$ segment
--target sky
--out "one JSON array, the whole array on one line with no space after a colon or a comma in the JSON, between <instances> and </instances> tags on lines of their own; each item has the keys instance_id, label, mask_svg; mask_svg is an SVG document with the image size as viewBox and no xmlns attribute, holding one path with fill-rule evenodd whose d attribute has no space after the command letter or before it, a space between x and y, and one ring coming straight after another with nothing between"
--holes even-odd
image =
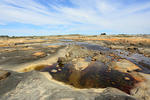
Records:
<instances>
[{"instance_id":1,"label":"sky","mask_svg":"<svg viewBox=\"0 0 150 100\"><path fill-rule=\"evenodd\" d=\"M150 0L0 0L0 35L18 36L47 35L52 35L75 34L80 34L89 35L100 34L101 32L105 32L109 34L121 34L125 33L132 34L150 34Z\"/></svg>"}]
</instances>

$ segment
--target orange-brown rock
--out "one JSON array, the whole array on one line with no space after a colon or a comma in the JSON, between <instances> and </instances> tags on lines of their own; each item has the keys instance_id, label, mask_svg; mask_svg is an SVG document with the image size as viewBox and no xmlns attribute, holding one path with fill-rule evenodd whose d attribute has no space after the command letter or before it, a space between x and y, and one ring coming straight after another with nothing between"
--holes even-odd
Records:
<instances>
[{"instance_id":1,"label":"orange-brown rock","mask_svg":"<svg viewBox=\"0 0 150 100\"><path fill-rule=\"evenodd\" d=\"M33 56L44 57L46 54L43 52L37 52L33 54Z\"/></svg>"},{"instance_id":2,"label":"orange-brown rock","mask_svg":"<svg viewBox=\"0 0 150 100\"><path fill-rule=\"evenodd\" d=\"M141 70L142 69L133 63L125 59L123 59L121 60L116 62L112 62L112 68L115 70L117 70L121 72L127 73L129 71Z\"/></svg>"},{"instance_id":3,"label":"orange-brown rock","mask_svg":"<svg viewBox=\"0 0 150 100\"><path fill-rule=\"evenodd\" d=\"M48 47L53 48L57 48L61 46L59 45L49 45Z\"/></svg>"},{"instance_id":4,"label":"orange-brown rock","mask_svg":"<svg viewBox=\"0 0 150 100\"><path fill-rule=\"evenodd\" d=\"M5 44L0 44L0 47L7 47L9 45Z\"/></svg>"},{"instance_id":5,"label":"orange-brown rock","mask_svg":"<svg viewBox=\"0 0 150 100\"><path fill-rule=\"evenodd\" d=\"M130 78L128 77L124 77L125 80L130 80Z\"/></svg>"},{"instance_id":6,"label":"orange-brown rock","mask_svg":"<svg viewBox=\"0 0 150 100\"><path fill-rule=\"evenodd\" d=\"M132 75L133 78L139 82L142 82L147 80L143 77L143 76L136 72L131 72L130 75Z\"/></svg>"}]
</instances>

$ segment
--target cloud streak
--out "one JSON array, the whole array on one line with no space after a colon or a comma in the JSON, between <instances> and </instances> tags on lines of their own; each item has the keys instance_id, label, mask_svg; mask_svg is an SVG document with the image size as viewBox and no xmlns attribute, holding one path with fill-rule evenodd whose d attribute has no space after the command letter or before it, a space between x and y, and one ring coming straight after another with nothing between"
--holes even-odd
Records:
<instances>
[{"instance_id":1,"label":"cloud streak","mask_svg":"<svg viewBox=\"0 0 150 100\"><path fill-rule=\"evenodd\" d=\"M150 15L150 1L148 0L143 0L143 2L139 2L142 0L125 0L112 0L85 0L87 1L81 0L1 0L0 5L0 26L6 26L5 29L0 28L2 34L2 32L7 33L11 32L12 29L7 28L7 27L10 23L29 24L34 26L47 27L42 30L38 32L43 32L49 33L53 32L56 33L60 33L60 31L63 33L87 33L106 31L120 33L124 32L125 33L150 33L150 19L149 21ZM22 28L22 29L15 28L14 27L13 32L18 32L18 30L26 32L27 30L35 33L39 30L28 29L30 28L26 29ZM131 1L129 2L126 1Z\"/></svg>"}]
</instances>

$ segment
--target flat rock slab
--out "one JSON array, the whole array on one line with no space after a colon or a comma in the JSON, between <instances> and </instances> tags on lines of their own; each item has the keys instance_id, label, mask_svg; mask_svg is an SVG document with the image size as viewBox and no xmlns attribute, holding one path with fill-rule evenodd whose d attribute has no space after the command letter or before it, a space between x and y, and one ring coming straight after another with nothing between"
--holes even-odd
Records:
<instances>
[{"instance_id":1,"label":"flat rock slab","mask_svg":"<svg viewBox=\"0 0 150 100\"><path fill-rule=\"evenodd\" d=\"M138 100L132 97L127 95L121 91L116 90L118 89L112 88L109 88L105 89L102 93L101 92L99 96L94 99L97 100Z\"/></svg>"},{"instance_id":2,"label":"flat rock slab","mask_svg":"<svg viewBox=\"0 0 150 100\"><path fill-rule=\"evenodd\" d=\"M21 73L11 72L11 75L6 79L2 81L0 81L0 99L3 100L114 100L116 99L111 99L113 95L114 96L120 96L115 100L137 100L125 93L119 92L117 92L121 90L112 90L114 91L112 92L117 94L112 94L109 98L105 95L107 97L102 97L103 91L105 92L105 94L111 94L111 92L107 91L104 91L105 90L103 89L87 89L81 90L83 89L78 90L62 84L55 81L51 79L46 78L42 73L35 71L30 71L32 72ZM107 89L110 90L111 90L111 88Z\"/></svg>"},{"instance_id":3,"label":"flat rock slab","mask_svg":"<svg viewBox=\"0 0 150 100\"><path fill-rule=\"evenodd\" d=\"M0 70L0 80L7 78L10 74L10 72L2 70Z\"/></svg>"},{"instance_id":4,"label":"flat rock slab","mask_svg":"<svg viewBox=\"0 0 150 100\"><path fill-rule=\"evenodd\" d=\"M129 71L140 70L142 69L133 63L125 59L123 59L117 62L115 62L111 65L113 65L113 69L126 73Z\"/></svg>"}]
</instances>

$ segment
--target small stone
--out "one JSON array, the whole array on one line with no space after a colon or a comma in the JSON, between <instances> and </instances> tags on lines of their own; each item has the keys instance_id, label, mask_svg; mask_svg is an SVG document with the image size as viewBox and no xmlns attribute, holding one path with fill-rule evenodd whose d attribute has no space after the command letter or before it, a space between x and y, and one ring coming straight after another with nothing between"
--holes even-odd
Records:
<instances>
[{"instance_id":1,"label":"small stone","mask_svg":"<svg viewBox=\"0 0 150 100\"><path fill-rule=\"evenodd\" d=\"M48 52L47 56L51 55L49 54Z\"/></svg>"},{"instance_id":2,"label":"small stone","mask_svg":"<svg viewBox=\"0 0 150 100\"><path fill-rule=\"evenodd\" d=\"M0 80L7 78L10 74L10 72L4 70L0 70Z\"/></svg>"},{"instance_id":3,"label":"small stone","mask_svg":"<svg viewBox=\"0 0 150 100\"><path fill-rule=\"evenodd\" d=\"M51 72L56 73L58 71L56 69L52 69Z\"/></svg>"},{"instance_id":4,"label":"small stone","mask_svg":"<svg viewBox=\"0 0 150 100\"><path fill-rule=\"evenodd\" d=\"M33 54L33 56L44 57L46 54L43 52L37 52Z\"/></svg>"},{"instance_id":5,"label":"small stone","mask_svg":"<svg viewBox=\"0 0 150 100\"><path fill-rule=\"evenodd\" d=\"M68 54L67 52L66 57L69 57L69 53Z\"/></svg>"},{"instance_id":6,"label":"small stone","mask_svg":"<svg viewBox=\"0 0 150 100\"><path fill-rule=\"evenodd\" d=\"M96 61L96 59L94 58L90 61Z\"/></svg>"},{"instance_id":7,"label":"small stone","mask_svg":"<svg viewBox=\"0 0 150 100\"><path fill-rule=\"evenodd\" d=\"M124 77L125 80L130 80L130 78L128 77Z\"/></svg>"},{"instance_id":8,"label":"small stone","mask_svg":"<svg viewBox=\"0 0 150 100\"><path fill-rule=\"evenodd\" d=\"M56 65L56 67L59 67L59 65Z\"/></svg>"}]
</instances>

